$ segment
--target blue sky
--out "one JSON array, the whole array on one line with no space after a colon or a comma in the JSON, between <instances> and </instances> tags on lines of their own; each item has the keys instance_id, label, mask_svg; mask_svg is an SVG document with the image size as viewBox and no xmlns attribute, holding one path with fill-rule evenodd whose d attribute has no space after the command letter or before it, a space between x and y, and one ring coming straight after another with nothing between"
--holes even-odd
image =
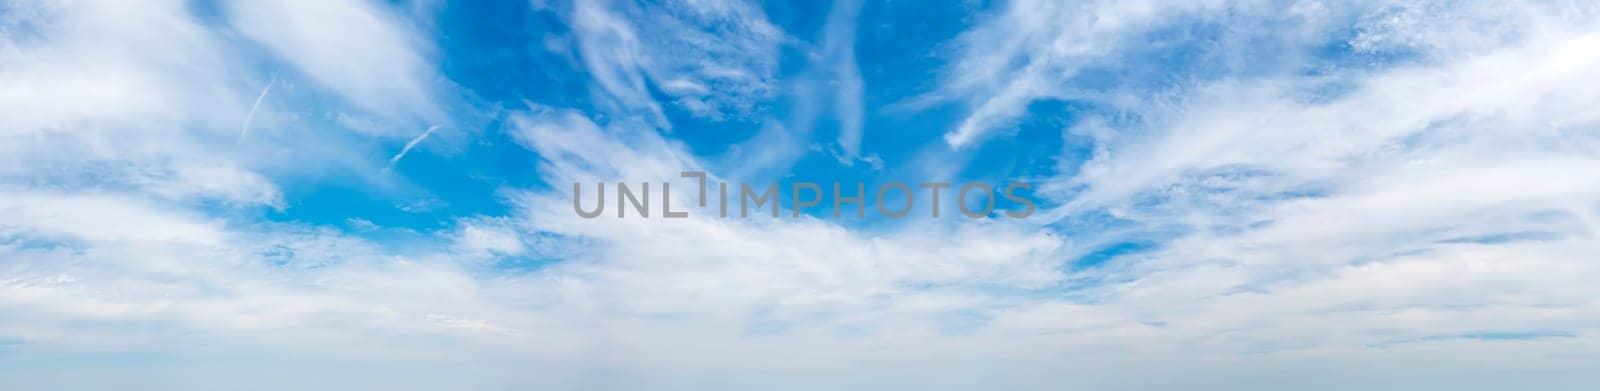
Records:
<instances>
[{"instance_id":1,"label":"blue sky","mask_svg":"<svg viewBox=\"0 0 1600 391\"><path fill-rule=\"evenodd\" d=\"M0 387L7 388L499 388L992 388L1059 389L1501 388L1592 389L1600 326L1600 111L1600 3L1589 1L894 1L752 2L733 0L623 1L0 1ZM696 205L683 171L704 171L714 183L909 183L1028 182L1038 210L1028 218L962 218L948 191L937 219L919 194L910 218L832 218L827 202L796 217L723 219ZM675 209L691 211L687 219L582 219L572 209L572 182L672 182Z\"/></svg>"}]
</instances>

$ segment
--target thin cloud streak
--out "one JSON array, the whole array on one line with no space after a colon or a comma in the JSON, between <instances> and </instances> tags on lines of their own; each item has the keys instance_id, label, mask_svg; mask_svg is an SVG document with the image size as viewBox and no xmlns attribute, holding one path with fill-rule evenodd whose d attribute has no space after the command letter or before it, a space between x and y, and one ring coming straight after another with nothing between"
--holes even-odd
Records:
<instances>
[{"instance_id":1,"label":"thin cloud streak","mask_svg":"<svg viewBox=\"0 0 1600 391\"><path fill-rule=\"evenodd\" d=\"M432 125L423 132L406 143L399 152L389 159L389 166L392 167L414 148L417 145L426 139L436 130L441 127L438 125Z\"/></svg>"},{"instance_id":2,"label":"thin cloud streak","mask_svg":"<svg viewBox=\"0 0 1600 391\"><path fill-rule=\"evenodd\" d=\"M241 141L249 132L254 116L277 79L276 74L269 79L269 81L258 95L247 114L242 125L240 133L238 137Z\"/></svg>"}]
</instances>

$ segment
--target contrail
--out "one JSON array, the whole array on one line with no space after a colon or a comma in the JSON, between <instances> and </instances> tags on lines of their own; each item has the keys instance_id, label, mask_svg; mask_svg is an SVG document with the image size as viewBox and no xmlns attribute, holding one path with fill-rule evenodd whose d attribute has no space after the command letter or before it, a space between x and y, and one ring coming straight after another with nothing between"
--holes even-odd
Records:
<instances>
[{"instance_id":1,"label":"contrail","mask_svg":"<svg viewBox=\"0 0 1600 391\"><path fill-rule=\"evenodd\" d=\"M247 134L254 116L276 80L276 76L274 74L267 84L260 93L252 106L245 119L239 136L240 140Z\"/></svg>"},{"instance_id":2,"label":"contrail","mask_svg":"<svg viewBox=\"0 0 1600 391\"><path fill-rule=\"evenodd\" d=\"M390 159L389 164L391 167L394 165L419 143L431 135L435 130L439 128L439 125L432 125L421 134L411 140L404 146L400 152L395 155Z\"/></svg>"}]
</instances>

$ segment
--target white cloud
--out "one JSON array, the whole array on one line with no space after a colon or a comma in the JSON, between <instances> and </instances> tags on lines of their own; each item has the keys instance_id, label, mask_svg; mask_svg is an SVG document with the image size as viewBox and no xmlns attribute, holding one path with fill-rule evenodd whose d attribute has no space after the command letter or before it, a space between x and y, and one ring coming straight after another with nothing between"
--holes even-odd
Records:
<instances>
[{"instance_id":1,"label":"white cloud","mask_svg":"<svg viewBox=\"0 0 1600 391\"><path fill-rule=\"evenodd\" d=\"M569 16L583 61L601 89L619 104L622 112L648 115L657 127L671 128L650 89L655 88L666 94L674 103L694 116L718 120L749 115L764 98L772 97L780 44L786 39L783 33L768 22L758 6L737 0L674 1L657 4L639 4L632 1L574 2Z\"/></svg>"},{"instance_id":2,"label":"white cloud","mask_svg":"<svg viewBox=\"0 0 1600 391\"><path fill-rule=\"evenodd\" d=\"M525 254L528 249L520 234L514 230L511 224L502 219L494 220L481 219L472 221L463 221L454 236L453 240L458 254L484 256L516 256Z\"/></svg>"},{"instance_id":3,"label":"white cloud","mask_svg":"<svg viewBox=\"0 0 1600 391\"><path fill-rule=\"evenodd\" d=\"M229 2L224 7L228 20L241 34L260 43L300 72L360 107L383 116L393 116L402 121L441 122L444 118L442 103L435 95L437 75L430 57L434 51L432 43L392 10L365 0L338 0L334 1L248 2ZM405 134L399 129L394 129L395 134Z\"/></svg>"},{"instance_id":4,"label":"white cloud","mask_svg":"<svg viewBox=\"0 0 1600 391\"><path fill-rule=\"evenodd\" d=\"M1064 96L1076 93L1068 83L1078 71L1096 61L1112 56L1140 34L1167 24L1175 17L1226 8L1221 2L1209 1L1173 3L1145 1L1122 1L1069 3L1025 0L1007 3L1002 10L975 28L964 33L959 40L958 54L939 89L927 99L963 101L971 111L958 126L945 134L945 140L952 147L963 147L1022 115L1028 103L1036 99Z\"/></svg>"},{"instance_id":5,"label":"white cloud","mask_svg":"<svg viewBox=\"0 0 1600 391\"><path fill-rule=\"evenodd\" d=\"M28 357L62 351L189 349L223 345L243 334L270 340L292 329L306 332L280 341L304 343L344 332L322 333L308 327L319 324L367 330L389 329L428 333L464 324L458 322L410 329L429 312L397 311L403 318L368 322L369 317L341 318L344 313L371 315L389 303L351 299L370 275L394 273L418 279L460 280L465 273L446 261L415 267L388 265L376 245L315 228L249 222L264 207L284 207L281 193L266 171L284 170L318 176L311 168L344 158L362 147L316 130L318 114L295 113L304 102L272 108L273 98L295 99L299 76L279 76L271 97L263 98L268 80L250 66L264 59L220 26L203 23L186 1L152 1L135 4L115 2L9 2L0 16L6 55L0 78L0 196L0 310L7 319L27 319L0 326L0 340L21 341ZM405 70L337 83L329 88L365 105L375 96L396 97L423 113L433 105L415 76L417 54L391 52L393 64ZM290 24L324 32L342 26L307 26L321 21L338 24L347 16L358 30L369 20L347 12L380 11L363 3L333 10L333 20L305 14ZM335 78L339 65L308 63L306 72ZM411 37L351 37L358 46ZM250 143L239 143L240 130L254 116ZM297 32L258 31L271 40ZM351 108L337 104L316 106L343 112ZM310 144L293 138L323 135ZM445 283L427 285L450 290L460 286ZM366 32L403 34L380 27Z\"/></svg>"},{"instance_id":6,"label":"white cloud","mask_svg":"<svg viewBox=\"0 0 1600 391\"><path fill-rule=\"evenodd\" d=\"M240 65L228 56L228 47L187 17L181 2L159 2L136 5L29 2L13 6L18 10L3 17L20 32L2 37L15 51L0 74L0 137L9 140L0 144L0 180L14 187L43 181L64 188L104 188L134 189L177 200L220 200L229 203L279 205L276 187L228 158L223 151L204 147L210 139L236 128L245 114L247 94L237 90L241 81L226 71Z\"/></svg>"},{"instance_id":7,"label":"white cloud","mask_svg":"<svg viewBox=\"0 0 1600 391\"><path fill-rule=\"evenodd\" d=\"M1595 243L1598 189L1586 178L1600 166L1600 120L1590 110L1600 99L1588 86L1600 83L1592 12L1560 8L1469 6L1474 14L1387 31L1384 41L1358 34L1358 49L1373 50L1375 42L1406 42L1417 57L1375 69L1338 69L1317 75L1228 78L1181 88L1181 99L1114 103L1141 118L1112 125L1103 120L1088 120L1070 134L1091 135L1098 142L1095 158L1071 170L1057 189L1065 205L1048 213L1091 238L1080 252L1142 234L1162 238L1161 248L1073 274L1073 278L1115 282L1093 292L1107 306L1124 309L1142 321L1162 325L1159 341L1223 352L1262 352L1280 356L1294 352L1356 356L1363 349L1452 349L1477 346L1499 334L1501 349L1529 354L1567 350L1536 341L1542 334L1579 346L1592 343L1593 288L1567 276L1594 274L1584 255ZM1076 220L1106 214L1133 227L1098 236ZM1475 39L1422 44L1458 31ZM1461 19L1510 21L1486 30ZM1336 92L1320 90L1332 81L1350 87Z\"/></svg>"},{"instance_id":8,"label":"white cloud","mask_svg":"<svg viewBox=\"0 0 1600 391\"><path fill-rule=\"evenodd\" d=\"M835 92L834 100L835 112L840 129L838 138L845 164L849 165L860 153L864 110L862 98L863 84L855 57L855 39L861 3L853 1L841 1L834 4L825 29L821 51L826 61L832 63L827 67L832 77L831 90Z\"/></svg>"}]
</instances>

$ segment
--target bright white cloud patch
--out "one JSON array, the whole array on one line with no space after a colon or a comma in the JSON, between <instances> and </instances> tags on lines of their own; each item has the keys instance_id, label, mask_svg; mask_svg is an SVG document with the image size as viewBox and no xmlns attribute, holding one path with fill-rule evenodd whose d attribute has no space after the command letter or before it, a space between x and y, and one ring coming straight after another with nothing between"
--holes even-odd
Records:
<instances>
[{"instance_id":1,"label":"bright white cloud patch","mask_svg":"<svg viewBox=\"0 0 1600 391\"><path fill-rule=\"evenodd\" d=\"M432 44L386 7L366 1L324 1L292 2L230 2L223 5L228 21L234 29L264 46L312 80L330 88L360 107L383 116L394 116L406 119L441 120L444 113L431 95L436 70L428 59ZM409 133L396 129L395 134Z\"/></svg>"}]
</instances>

